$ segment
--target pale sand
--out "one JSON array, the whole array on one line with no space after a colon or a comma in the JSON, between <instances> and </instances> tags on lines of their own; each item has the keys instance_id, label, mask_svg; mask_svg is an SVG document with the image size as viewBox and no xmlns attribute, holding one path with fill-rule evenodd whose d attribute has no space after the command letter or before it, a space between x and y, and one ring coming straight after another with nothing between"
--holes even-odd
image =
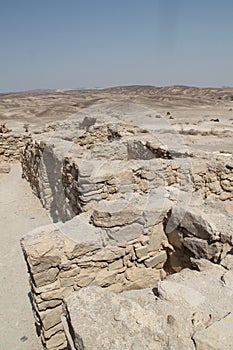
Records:
<instances>
[{"instance_id":1,"label":"pale sand","mask_svg":"<svg viewBox=\"0 0 233 350\"><path fill-rule=\"evenodd\" d=\"M0 344L0 350L41 350L42 346L39 339L36 334L31 306L28 296L29 288L26 266L20 246L20 238L27 232L39 226L51 223L48 217L37 198L33 194L27 182L21 178L21 170L19 164L11 164L11 172L8 174L0 174L0 237L1 241L0 248Z\"/></svg>"}]
</instances>

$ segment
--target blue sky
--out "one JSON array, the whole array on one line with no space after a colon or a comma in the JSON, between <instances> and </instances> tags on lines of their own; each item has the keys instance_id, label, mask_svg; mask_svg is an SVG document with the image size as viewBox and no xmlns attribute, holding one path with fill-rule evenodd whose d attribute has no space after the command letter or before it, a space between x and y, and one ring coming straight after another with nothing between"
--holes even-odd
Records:
<instances>
[{"instance_id":1,"label":"blue sky","mask_svg":"<svg viewBox=\"0 0 233 350\"><path fill-rule=\"evenodd\" d=\"M90 0L0 0L0 92L47 88L100 87L118 85L145 84L157 86L179 84L199 86L233 86L233 0Z\"/></svg>"}]
</instances>

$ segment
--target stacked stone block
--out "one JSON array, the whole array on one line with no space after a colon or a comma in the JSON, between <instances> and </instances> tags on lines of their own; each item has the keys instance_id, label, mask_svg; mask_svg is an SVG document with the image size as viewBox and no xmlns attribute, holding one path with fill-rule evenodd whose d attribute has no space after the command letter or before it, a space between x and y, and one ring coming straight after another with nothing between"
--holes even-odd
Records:
<instances>
[{"instance_id":1,"label":"stacked stone block","mask_svg":"<svg viewBox=\"0 0 233 350\"><path fill-rule=\"evenodd\" d=\"M163 231L163 224L159 222L152 226L145 229L136 233L132 240L131 229L127 230L120 242L109 240L109 235L103 227L97 227L89 223L85 214L81 214L64 224L53 225L41 228L24 237L21 242L30 277L31 295L37 327L40 332L43 345L48 349L66 349L66 341L61 322L61 317L63 313L62 300L73 291L91 285L97 285L115 292L121 292L125 290L136 289L147 287L154 287L166 275L163 267L167 259L166 250L164 249L166 238ZM66 231L74 233L72 238L66 235Z\"/></svg>"},{"instance_id":2,"label":"stacked stone block","mask_svg":"<svg viewBox=\"0 0 233 350\"><path fill-rule=\"evenodd\" d=\"M21 152L23 148L24 148L27 141L30 140L30 136L22 134L18 134L11 132L10 133L0 134L0 161L16 161L20 159Z\"/></svg>"}]
</instances>

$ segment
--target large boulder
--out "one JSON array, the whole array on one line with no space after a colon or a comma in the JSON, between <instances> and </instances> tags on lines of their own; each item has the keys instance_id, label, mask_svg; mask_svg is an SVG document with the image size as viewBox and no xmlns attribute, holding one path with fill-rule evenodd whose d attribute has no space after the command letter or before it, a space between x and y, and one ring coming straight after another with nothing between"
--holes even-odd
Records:
<instances>
[{"instance_id":1,"label":"large boulder","mask_svg":"<svg viewBox=\"0 0 233 350\"><path fill-rule=\"evenodd\" d=\"M66 329L69 338L73 337L75 349L80 350L110 350L129 350L146 350L150 349L173 350L216 350L232 348L232 303L233 283L232 272L203 259L194 261L198 270L185 269L178 273L170 276L158 283L158 288L127 291L117 295L99 287L88 287L72 293L65 300L68 325Z\"/></svg>"},{"instance_id":2,"label":"large boulder","mask_svg":"<svg viewBox=\"0 0 233 350\"><path fill-rule=\"evenodd\" d=\"M122 296L104 290L99 287L87 287L71 294L66 300L66 305L74 334L74 345L77 350L120 350L130 350L128 349L139 350L149 349L154 350L161 350L162 346L159 340L159 331L161 327L158 316L151 310L146 310L136 302Z\"/></svg>"}]
</instances>

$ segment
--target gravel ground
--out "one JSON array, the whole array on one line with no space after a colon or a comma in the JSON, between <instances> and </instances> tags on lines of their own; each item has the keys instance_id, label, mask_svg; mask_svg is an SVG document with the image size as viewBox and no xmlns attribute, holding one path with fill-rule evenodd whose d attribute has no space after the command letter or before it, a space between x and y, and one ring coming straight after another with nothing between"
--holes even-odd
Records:
<instances>
[{"instance_id":1,"label":"gravel ground","mask_svg":"<svg viewBox=\"0 0 233 350\"><path fill-rule=\"evenodd\" d=\"M20 164L15 163L11 165L11 172L8 174L0 174L0 237L1 241L0 248L0 342L0 350L41 350L42 348L40 341L36 334L31 306L28 296L29 289L28 279L25 262L20 247L20 238L27 232L39 226L51 223L49 218L42 207L39 201L33 194L27 182L21 178L21 173Z\"/></svg>"}]
</instances>

